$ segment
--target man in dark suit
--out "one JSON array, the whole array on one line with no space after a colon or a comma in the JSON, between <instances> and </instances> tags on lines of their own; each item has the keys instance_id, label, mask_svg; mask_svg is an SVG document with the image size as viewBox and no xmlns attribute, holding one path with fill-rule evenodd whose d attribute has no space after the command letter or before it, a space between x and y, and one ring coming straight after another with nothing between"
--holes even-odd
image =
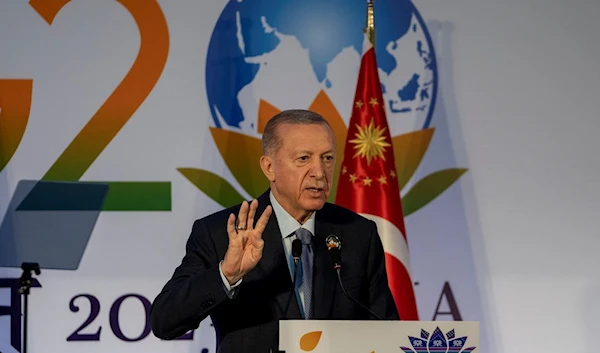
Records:
<instances>
[{"instance_id":1,"label":"man in dark suit","mask_svg":"<svg viewBox=\"0 0 600 353\"><path fill-rule=\"evenodd\" d=\"M195 221L186 246L186 253L180 265L152 304L150 322L154 334L161 339L173 339L198 326L209 314L216 330L218 352L226 353L237 352L267 353L277 346L279 319L320 319L359 320L373 319L372 315L349 299L341 289L325 240L330 235L336 235L341 242L342 282L348 294L384 320L395 320L399 318L388 284L383 249L375 223L353 212L326 202L331 187L336 151L334 133L328 123L318 114L302 110L282 111L268 122L263 132L263 155L260 161L261 168L270 182L270 189L251 203L246 202ZM297 238L302 240L303 248L295 287L292 282L294 263L291 259L292 241Z\"/></svg>"}]
</instances>

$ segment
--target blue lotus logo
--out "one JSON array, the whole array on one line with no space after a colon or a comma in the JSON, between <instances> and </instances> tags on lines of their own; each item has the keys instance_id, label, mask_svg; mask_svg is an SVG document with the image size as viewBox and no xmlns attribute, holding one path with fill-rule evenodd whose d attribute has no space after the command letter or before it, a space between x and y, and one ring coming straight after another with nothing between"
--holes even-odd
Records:
<instances>
[{"instance_id":1,"label":"blue lotus logo","mask_svg":"<svg viewBox=\"0 0 600 353\"><path fill-rule=\"evenodd\" d=\"M404 353L470 353L474 351L476 347L463 348L467 340L467 336L456 338L454 329L450 330L444 335L440 329L437 327L431 335L426 331L422 329L421 332L420 338L410 336L408 337L413 348L404 347L400 347Z\"/></svg>"}]
</instances>

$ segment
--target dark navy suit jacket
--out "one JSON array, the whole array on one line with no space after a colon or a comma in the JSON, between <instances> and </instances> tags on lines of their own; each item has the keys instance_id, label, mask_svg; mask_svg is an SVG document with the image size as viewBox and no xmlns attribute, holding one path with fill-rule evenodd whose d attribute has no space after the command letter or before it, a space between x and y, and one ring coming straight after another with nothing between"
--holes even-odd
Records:
<instances>
[{"instance_id":1,"label":"dark navy suit jacket","mask_svg":"<svg viewBox=\"0 0 600 353\"><path fill-rule=\"evenodd\" d=\"M186 246L186 253L182 261L153 303L150 314L150 323L155 337L168 340L176 338L199 326L200 322L210 315L216 332L218 353L267 353L277 344L279 319L301 319L298 300L293 296L287 314L283 313L289 296L293 289L278 223L273 212L263 235L265 243L262 258L256 267L245 276L234 297L230 299L225 292L218 264L223 259L228 246L227 219L230 213L238 214L240 204L195 221ZM399 315L394 303L387 281L384 252L375 223L353 212L327 202L315 215L313 295L313 319L328 320L369 320L373 317L345 296L342 291L325 243L325 238L331 234L338 236L342 244L341 254L342 262L341 278L347 293L385 320L399 320ZM259 205L256 214L256 220L270 203L268 190L258 198Z\"/></svg>"}]
</instances>

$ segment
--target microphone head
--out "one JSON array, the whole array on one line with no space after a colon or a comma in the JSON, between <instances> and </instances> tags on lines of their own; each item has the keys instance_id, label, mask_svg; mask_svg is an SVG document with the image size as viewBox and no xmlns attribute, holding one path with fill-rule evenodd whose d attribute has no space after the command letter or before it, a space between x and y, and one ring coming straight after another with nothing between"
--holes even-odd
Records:
<instances>
[{"instance_id":1,"label":"microphone head","mask_svg":"<svg viewBox=\"0 0 600 353\"><path fill-rule=\"evenodd\" d=\"M340 240L337 236L333 235L329 235L326 239L326 244L330 254L330 256L334 265L334 268L338 269L341 268L341 242Z\"/></svg>"},{"instance_id":2,"label":"microphone head","mask_svg":"<svg viewBox=\"0 0 600 353\"><path fill-rule=\"evenodd\" d=\"M292 256L295 258L300 258L302 254L302 241L299 239L294 239L292 242Z\"/></svg>"}]
</instances>

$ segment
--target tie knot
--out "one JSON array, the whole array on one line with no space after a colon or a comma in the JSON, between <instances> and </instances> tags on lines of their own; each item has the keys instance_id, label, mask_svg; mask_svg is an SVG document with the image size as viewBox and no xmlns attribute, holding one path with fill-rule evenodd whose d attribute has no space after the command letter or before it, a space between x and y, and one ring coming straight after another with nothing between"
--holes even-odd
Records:
<instances>
[{"instance_id":1,"label":"tie knot","mask_svg":"<svg viewBox=\"0 0 600 353\"><path fill-rule=\"evenodd\" d=\"M308 230L304 228L298 228L295 233L298 239L300 239L303 244L303 245L307 245L311 244L312 237L312 233Z\"/></svg>"}]
</instances>

